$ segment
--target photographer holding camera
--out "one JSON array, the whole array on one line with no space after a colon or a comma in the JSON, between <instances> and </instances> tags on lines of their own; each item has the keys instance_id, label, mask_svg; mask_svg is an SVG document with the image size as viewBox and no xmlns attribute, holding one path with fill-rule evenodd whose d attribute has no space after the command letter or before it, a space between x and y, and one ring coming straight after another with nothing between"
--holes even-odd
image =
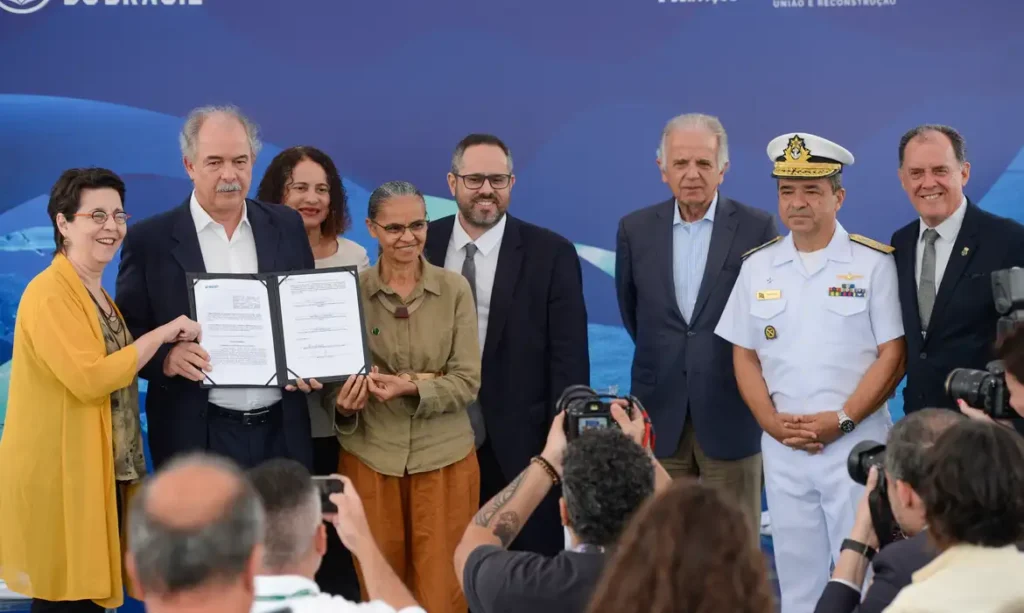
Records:
<instances>
[{"instance_id":1,"label":"photographer holding camera","mask_svg":"<svg viewBox=\"0 0 1024 613\"><path fill-rule=\"evenodd\" d=\"M886 611L890 613L1004 613L1024 611L1024 558L1019 548L1024 538L1024 439L1005 428L993 424L968 421L954 426L941 435L927 455L923 477L918 490L924 503L929 539L939 553L933 561L913 574L913 581L900 592Z\"/></svg>"},{"instance_id":2,"label":"photographer holding camera","mask_svg":"<svg viewBox=\"0 0 1024 613\"><path fill-rule=\"evenodd\" d=\"M652 493L665 487L672 480L653 455L643 413L635 403L627 416L628 400L618 398L605 403L591 389L584 395L573 385L562 395L543 451L505 488L483 506L466 529L454 557L455 571L471 611L482 613L521 611L531 613L582 613L598 583L605 561L605 548L614 544L630 517ZM559 502L561 518L571 536L572 548L552 557L532 552L506 550L553 486L561 485L562 497Z\"/></svg>"},{"instance_id":3,"label":"photographer holding camera","mask_svg":"<svg viewBox=\"0 0 1024 613\"><path fill-rule=\"evenodd\" d=\"M859 504L851 533L844 543L831 580L827 585L816 606L815 613L879 613L887 607L903 587L911 583L912 574L933 560L936 554L928 540L924 503L917 491L924 476L925 455L942 433L955 424L966 421L962 415L943 409L922 409L898 421L890 431L886 446L875 445L874 455L862 453L860 445L850 454L851 476L858 480L866 480L866 490ZM874 499L888 505L900 530L910 538L894 542L879 549L880 533L886 537L892 532L892 526L874 526L870 498L876 492ZM870 563L875 577L861 600L861 590ZM876 510L875 515L887 515Z\"/></svg>"},{"instance_id":4,"label":"photographer holding camera","mask_svg":"<svg viewBox=\"0 0 1024 613\"><path fill-rule=\"evenodd\" d=\"M998 366L986 371L957 369L950 373L947 382L948 393L957 401L962 412L973 420L996 421L1013 427L1024 435L1024 367L1024 324L1016 324L998 342L996 352Z\"/></svg>"}]
</instances>

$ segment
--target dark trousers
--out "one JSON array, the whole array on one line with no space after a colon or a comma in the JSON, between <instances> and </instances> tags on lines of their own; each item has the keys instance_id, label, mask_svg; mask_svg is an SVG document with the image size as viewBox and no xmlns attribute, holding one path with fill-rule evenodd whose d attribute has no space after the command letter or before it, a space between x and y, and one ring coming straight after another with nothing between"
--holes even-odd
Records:
<instances>
[{"instance_id":1,"label":"dark trousers","mask_svg":"<svg viewBox=\"0 0 1024 613\"><path fill-rule=\"evenodd\" d=\"M30 609L31 613L103 613L105 609L90 600L66 601L49 601L38 599L32 599Z\"/></svg>"},{"instance_id":2,"label":"dark trousers","mask_svg":"<svg viewBox=\"0 0 1024 613\"><path fill-rule=\"evenodd\" d=\"M269 459L280 457L287 457L287 447L284 436L281 405L277 403L267 408L265 414L253 418L253 412L232 411L210 403L207 422L208 434L207 451L230 458L244 470L254 467Z\"/></svg>"},{"instance_id":3,"label":"dark trousers","mask_svg":"<svg viewBox=\"0 0 1024 613\"><path fill-rule=\"evenodd\" d=\"M524 525L519 535L508 549L520 551L529 551L549 556L554 556L564 549L564 536L559 513L558 500L561 495L560 487L553 487ZM481 479L480 504L481 508L491 499L505 488L510 482L503 472L488 439L477 451ZM513 479L518 475L511 475Z\"/></svg>"},{"instance_id":4,"label":"dark trousers","mask_svg":"<svg viewBox=\"0 0 1024 613\"><path fill-rule=\"evenodd\" d=\"M315 578L318 585L323 593L342 596L355 603L361 601L360 585L351 554L340 540L334 526L327 522L327 549ZM339 464L340 446L336 437L313 438L314 466L314 474L323 476L337 473Z\"/></svg>"}]
</instances>

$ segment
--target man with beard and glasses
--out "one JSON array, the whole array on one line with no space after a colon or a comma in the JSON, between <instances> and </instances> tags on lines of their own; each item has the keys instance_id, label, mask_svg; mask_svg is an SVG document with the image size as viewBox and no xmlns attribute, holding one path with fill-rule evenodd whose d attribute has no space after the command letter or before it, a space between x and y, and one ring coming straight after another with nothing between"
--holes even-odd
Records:
<instances>
[{"instance_id":1,"label":"man with beard and glasses","mask_svg":"<svg viewBox=\"0 0 1024 613\"><path fill-rule=\"evenodd\" d=\"M132 334L137 337L190 311L185 274L281 272L314 269L314 260L300 215L292 209L247 199L255 157L261 149L255 125L235 107L200 107L189 114L179 139L186 171L195 185L192 194L178 207L135 224L123 246L116 286L116 301ZM198 383L217 368L199 342L182 342L162 348L138 374L149 381L146 407L152 456L157 468L175 454L188 450L203 450L226 456L248 469L276 456L294 459L312 468L312 443L306 399L301 392L271 388L204 388ZM320 388L319 382L311 381L302 388Z\"/></svg>"},{"instance_id":2,"label":"man with beard and glasses","mask_svg":"<svg viewBox=\"0 0 1024 613\"><path fill-rule=\"evenodd\" d=\"M482 360L482 382L478 398L468 409L474 430L481 476L480 501L488 501L529 465L531 458L542 451L558 397L568 385L589 383L587 315L583 297L581 264L572 244L564 237L506 214L515 180L511 151L496 135L470 134L456 146L447 180L458 207L458 214L430 223L425 253L429 262L463 274L469 281L476 300ZM512 548L553 555L564 546L555 494L550 494L514 542Z\"/></svg>"}]
</instances>

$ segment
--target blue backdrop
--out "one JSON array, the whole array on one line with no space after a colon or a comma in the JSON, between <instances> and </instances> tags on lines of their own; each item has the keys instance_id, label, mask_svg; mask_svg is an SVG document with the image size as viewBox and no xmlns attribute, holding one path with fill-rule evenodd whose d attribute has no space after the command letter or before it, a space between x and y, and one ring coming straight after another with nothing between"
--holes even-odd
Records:
<instances>
[{"instance_id":1,"label":"blue backdrop","mask_svg":"<svg viewBox=\"0 0 1024 613\"><path fill-rule=\"evenodd\" d=\"M175 139L183 117L194 105L237 103L260 124L267 147L257 162L254 187L271 157L283 147L310 143L332 154L348 185L354 218L363 217L368 190L388 179L409 179L429 195L433 218L452 211L444 178L454 144L469 131L493 131L511 144L518 178L510 210L521 218L553 228L576 242L583 257L595 386L627 391L632 346L620 325L611 277L616 223L623 214L667 197L653 160L663 122L679 112L700 111L720 115L730 135L732 166L722 190L733 198L773 211L776 205L765 145L779 133L807 129L852 149L858 161L844 173L849 196L839 218L848 229L882 240L915 216L896 179L897 138L915 123L940 122L957 126L967 138L973 172L967 193L991 211L1021 219L1024 188L1024 36L1024 5L1016 0L590 0L522 0L511 2L376 0L0 0L0 277L0 403L5 395L18 297L28 281L48 264L53 237L45 211L48 190L63 168L102 164L125 176L128 186L126 207L136 221L180 203L190 191ZM349 236L372 248L364 228L359 223ZM112 292L116 265L104 278Z\"/></svg>"},{"instance_id":2,"label":"blue backdrop","mask_svg":"<svg viewBox=\"0 0 1024 613\"><path fill-rule=\"evenodd\" d=\"M257 162L254 187L271 157L283 147L309 143L330 153L346 179L354 219L364 216L368 191L385 180L409 179L428 194L431 217L453 211L444 177L455 142L471 131L494 132L512 147L518 178L510 209L514 214L562 233L576 243L584 262L594 386L627 391L632 345L620 324L613 289L614 233L621 215L669 196L653 163L661 127L675 113L698 111L719 115L730 134L732 164L722 192L768 211L777 206L765 146L777 134L806 129L852 149L858 161L844 173L849 196L839 218L847 228L886 242L892 231L915 216L896 178L898 138L915 123L938 122L954 125L966 135L973 171L967 193L988 210L1024 221L1024 35L1024 4L1017 0L525 0L502 3L456 0L0 0L0 215L0 434L3 427L15 313L25 284L48 264L54 243L45 210L48 190L64 168L102 164L125 176L133 222L182 202L190 190L175 138L188 109L207 103L237 103L260 124L267 147ZM361 223L348 235L376 253ZM114 265L104 279L113 292Z\"/></svg>"}]
</instances>

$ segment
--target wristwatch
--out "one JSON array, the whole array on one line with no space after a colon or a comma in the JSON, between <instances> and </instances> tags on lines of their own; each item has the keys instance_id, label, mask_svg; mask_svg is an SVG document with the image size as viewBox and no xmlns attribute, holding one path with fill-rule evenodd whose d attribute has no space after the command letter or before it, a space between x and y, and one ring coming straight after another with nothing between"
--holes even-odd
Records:
<instances>
[{"instance_id":1,"label":"wristwatch","mask_svg":"<svg viewBox=\"0 0 1024 613\"><path fill-rule=\"evenodd\" d=\"M841 550L852 550L864 556L869 561L871 561L877 552L874 548L866 544L850 539L845 539L841 546Z\"/></svg>"},{"instance_id":2,"label":"wristwatch","mask_svg":"<svg viewBox=\"0 0 1024 613\"><path fill-rule=\"evenodd\" d=\"M850 433L855 429L856 425L854 421L848 417L844 411L841 408L837 413L839 421L839 426L841 431L845 433Z\"/></svg>"}]
</instances>

